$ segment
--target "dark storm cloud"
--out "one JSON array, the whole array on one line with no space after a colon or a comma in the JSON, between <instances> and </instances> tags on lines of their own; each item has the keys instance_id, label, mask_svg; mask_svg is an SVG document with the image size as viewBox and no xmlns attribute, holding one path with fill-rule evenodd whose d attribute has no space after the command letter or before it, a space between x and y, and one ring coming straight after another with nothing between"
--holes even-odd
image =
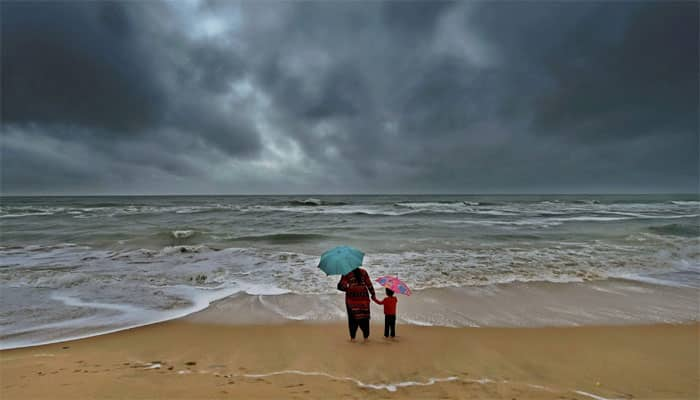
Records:
<instances>
[{"instance_id":1,"label":"dark storm cloud","mask_svg":"<svg viewBox=\"0 0 700 400\"><path fill-rule=\"evenodd\" d=\"M430 36L436 25L438 18L449 8L454 5L454 1L439 1L419 2L395 1L382 3L380 13L383 22L389 30L396 30L399 35L410 35L412 38Z\"/></svg>"},{"instance_id":2,"label":"dark storm cloud","mask_svg":"<svg viewBox=\"0 0 700 400\"><path fill-rule=\"evenodd\" d=\"M2 118L5 123L64 123L119 130L126 133L157 123L163 111L163 102L166 94L159 82L141 41L141 33L131 22L129 12L121 3L29 3L11 2L2 4L2 79L3 99Z\"/></svg>"},{"instance_id":3,"label":"dark storm cloud","mask_svg":"<svg viewBox=\"0 0 700 400\"><path fill-rule=\"evenodd\" d=\"M536 123L538 128L550 133L574 133L584 139L606 140L613 136L634 136L657 133L660 128L671 134L697 132L698 60L698 22L697 3L688 3L672 6L656 3L635 11L629 20L621 38L612 43L599 46L579 55L575 62L563 67L550 63L558 87L544 96L539 106ZM585 31L594 31L596 20L589 20ZM571 41L567 46L575 46Z\"/></svg>"},{"instance_id":4,"label":"dark storm cloud","mask_svg":"<svg viewBox=\"0 0 700 400\"><path fill-rule=\"evenodd\" d=\"M698 4L694 2L661 3L473 2L252 2L209 1L164 3L2 3L3 191L294 192L406 192L698 190ZM51 157L51 146L62 145L65 155L86 153L84 157Z\"/></svg>"},{"instance_id":5,"label":"dark storm cloud","mask_svg":"<svg viewBox=\"0 0 700 400\"><path fill-rule=\"evenodd\" d=\"M259 152L261 144L258 134L245 114L236 113L232 105L215 103L210 94L215 95L229 77L241 71L235 60L221 56L224 52L205 43L188 44L188 39L182 34L166 31L154 17L168 17L169 12L163 5L122 2L18 3L2 3L2 120L5 127L23 127L31 135L43 134L69 141L81 141L87 151L99 152L104 147L115 151L102 153L104 162L119 161L118 150L139 155L145 147L154 151L147 157L131 157L131 161L146 167L172 157L166 157L160 152L175 151L183 156L208 146L211 152L222 152L234 157L251 157ZM53 183L57 187L73 182L76 174L57 172L62 170L53 168L42 171L42 178L34 181L43 185L47 173L56 172ZM189 163L168 161L155 166L166 172L189 175L198 170L181 170ZM179 146L169 142L183 139L172 131L186 132L197 139L194 147ZM9 172L3 174L4 184L20 181L33 186L30 179L13 179ZM86 165L86 174L93 173L98 180L102 172ZM150 143L155 137L163 141L157 149ZM23 160L8 157L16 167ZM38 171L28 161L25 169Z\"/></svg>"},{"instance_id":6,"label":"dark storm cloud","mask_svg":"<svg viewBox=\"0 0 700 400\"><path fill-rule=\"evenodd\" d=\"M430 191L451 188L548 188L584 186L634 186L649 190L659 183L694 190L697 176L697 112L697 4L599 4L492 3L446 7L431 15L436 22L418 26L413 14L397 12L376 22L370 9L360 30L351 31L335 20L344 18L342 9L333 9L328 16L318 16L323 10L315 9L313 19L329 21L327 25L304 27L302 49L320 44L338 63L329 65L320 73L292 76L285 86L271 85L278 108L305 122L299 130L288 131L308 147L310 157L326 158L319 147L330 146L342 149L324 162L356 168L378 187L420 187ZM341 96L325 98L322 90L300 97L305 79L323 83L330 76L364 76L369 84L348 85ZM653 152L655 140L642 141L653 147L639 148L639 137L681 135L679 139L667 140L662 152ZM483 40L484 53L460 53L459 43ZM318 125L331 131L321 145L311 133ZM397 35L393 26L413 26L412 35ZM283 55L295 42L282 39L286 28L273 43L284 43ZM303 112L321 101L325 105L323 114ZM357 46L324 46L325 42L344 43L350 36ZM396 183L405 166L411 166L413 173ZM284 76L284 69L278 69L264 85ZM348 117L366 104L361 120ZM367 165L385 165L383 170L376 168L367 173ZM438 52L441 42L454 46ZM365 40L365 30L373 33L371 40ZM398 131L393 136L384 122ZM617 168L610 166L607 157L615 161ZM451 26L457 20L465 25Z\"/></svg>"}]
</instances>

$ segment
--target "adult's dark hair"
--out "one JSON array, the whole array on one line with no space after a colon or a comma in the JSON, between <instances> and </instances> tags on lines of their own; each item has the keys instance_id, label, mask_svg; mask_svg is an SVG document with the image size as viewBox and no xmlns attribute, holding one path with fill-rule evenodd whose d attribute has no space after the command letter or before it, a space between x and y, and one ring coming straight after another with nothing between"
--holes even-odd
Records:
<instances>
[{"instance_id":1,"label":"adult's dark hair","mask_svg":"<svg viewBox=\"0 0 700 400\"><path fill-rule=\"evenodd\" d=\"M359 267L355 269L354 268L353 272L356 279L358 283L362 283L363 282L362 277L361 271Z\"/></svg>"}]
</instances>

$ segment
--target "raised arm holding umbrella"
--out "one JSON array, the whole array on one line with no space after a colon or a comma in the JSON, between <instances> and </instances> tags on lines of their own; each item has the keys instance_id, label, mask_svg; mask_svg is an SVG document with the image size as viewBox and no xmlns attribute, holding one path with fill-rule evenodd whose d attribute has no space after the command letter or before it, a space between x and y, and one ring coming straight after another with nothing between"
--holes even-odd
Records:
<instances>
[{"instance_id":1,"label":"raised arm holding umbrella","mask_svg":"<svg viewBox=\"0 0 700 400\"><path fill-rule=\"evenodd\" d=\"M377 282L385 288L387 297L381 300L373 299L376 303L384 306L385 321L384 338L395 338L396 317L397 318L396 308L398 300L394 295L394 293L400 293L410 297L411 293L411 289L406 284L397 277L393 276L383 276L376 279Z\"/></svg>"},{"instance_id":2,"label":"raised arm holding umbrella","mask_svg":"<svg viewBox=\"0 0 700 400\"><path fill-rule=\"evenodd\" d=\"M337 288L347 294L345 299L350 337L354 342L358 326L362 331L364 339L368 339L370 332L370 299L377 300L368 272L360 267L363 261L364 253L354 248L347 246L339 246L323 253L318 267L328 275L342 275Z\"/></svg>"}]
</instances>

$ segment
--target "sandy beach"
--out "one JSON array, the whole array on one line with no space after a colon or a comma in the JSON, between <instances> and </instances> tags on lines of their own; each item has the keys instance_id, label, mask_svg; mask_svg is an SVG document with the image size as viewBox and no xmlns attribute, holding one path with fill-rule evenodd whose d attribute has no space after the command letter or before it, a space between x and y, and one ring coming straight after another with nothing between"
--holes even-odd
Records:
<instances>
[{"instance_id":1,"label":"sandy beach","mask_svg":"<svg viewBox=\"0 0 700 400\"><path fill-rule=\"evenodd\" d=\"M700 324L603 327L531 328L459 328L399 326L396 341L381 338L378 323L372 326L373 334L369 342L350 343L344 324L220 325L195 322L185 319L74 341L0 352L1 398L6 399L164 398L196 399L207 398L351 398L610 399L614 398L683 399L698 398L698 336Z\"/></svg>"}]
</instances>

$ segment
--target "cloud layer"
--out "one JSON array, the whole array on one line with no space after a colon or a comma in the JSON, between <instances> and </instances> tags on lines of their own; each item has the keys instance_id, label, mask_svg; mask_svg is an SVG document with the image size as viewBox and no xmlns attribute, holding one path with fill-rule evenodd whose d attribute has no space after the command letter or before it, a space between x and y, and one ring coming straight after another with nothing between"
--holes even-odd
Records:
<instances>
[{"instance_id":1,"label":"cloud layer","mask_svg":"<svg viewBox=\"0 0 700 400\"><path fill-rule=\"evenodd\" d=\"M559 192L698 191L698 2L581 3L475 2L259 2L202 1L198 2L100 2L2 3L2 193L7 194L114 193L216 193Z\"/></svg>"}]
</instances>

